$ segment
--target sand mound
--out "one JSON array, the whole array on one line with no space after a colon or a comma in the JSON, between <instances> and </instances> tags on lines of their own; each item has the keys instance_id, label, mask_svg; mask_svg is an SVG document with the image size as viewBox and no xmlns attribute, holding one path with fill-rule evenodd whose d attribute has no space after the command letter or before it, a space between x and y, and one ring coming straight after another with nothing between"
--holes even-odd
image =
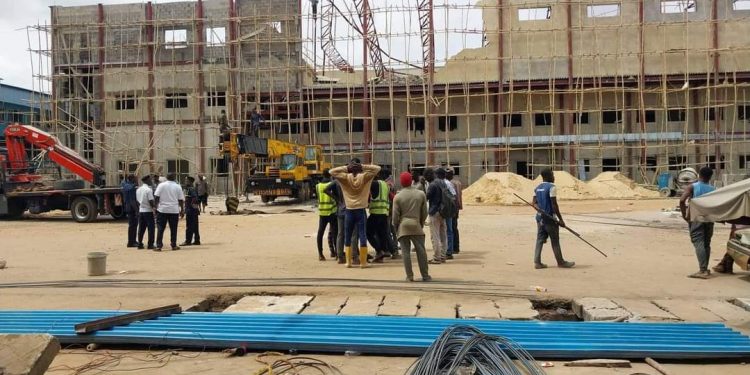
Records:
<instances>
[{"instance_id":1,"label":"sand mound","mask_svg":"<svg viewBox=\"0 0 750 375\"><path fill-rule=\"evenodd\" d=\"M476 203L503 204L507 205L523 203L513 195L515 193L527 199L531 198L535 186L534 182L514 173L504 172L491 172L486 174L473 184L464 190L463 195L464 202L469 204Z\"/></svg>"},{"instance_id":2,"label":"sand mound","mask_svg":"<svg viewBox=\"0 0 750 375\"><path fill-rule=\"evenodd\" d=\"M555 183L557 187L558 199L563 200L654 198L659 197L659 193L639 186L627 177L619 172L602 172L588 183L581 181L566 171L555 171ZM468 204L500 204L507 205L523 203L513 195L517 194L524 198L533 196L533 189L542 182L541 175L532 181L514 173L502 172L492 172L486 174L476 182L464 190L464 201Z\"/></svg>"},{"instance_id":3,"label":"sand mound","mask_svg":"<svg viewBox=\"0 0 750 375\"><path fill-rule=\"evenodd\" d=\"M600 198L590 190L586 183L578 179L566 171L554 171L555 179L555 184L557 188L557 197L561 200L570 200L593 199ZM540 175L533 181L535 186L542 183L542 179Z\"/></svg>"},{"instance_id":4,"label":"sand mound","mask_svg":"<svg viewBox=\"0 0 750 375\"><path fill-rule=\"evenodd\" d=\"M634 198L658 198L660 194L656 191L649 190L639 186L633 181L624 175L618 172L601 172L598 176L587 183L592 192L600 198L605 199Z\"/></svg>"}]
</instances>

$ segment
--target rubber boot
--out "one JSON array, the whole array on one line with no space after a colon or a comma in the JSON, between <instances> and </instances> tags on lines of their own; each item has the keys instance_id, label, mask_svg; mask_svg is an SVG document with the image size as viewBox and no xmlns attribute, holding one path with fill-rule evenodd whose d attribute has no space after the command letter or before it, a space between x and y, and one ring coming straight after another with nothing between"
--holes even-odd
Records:
<instances>
[{"instance_id":1,"label":"rubber boot","mask_svg":"<svg viewBox=\"0 0 750 375\"><path fill-rule=\"evenodd\" d=\"M368 266L367 262L368 250L366 246L358 248L360 249L359 250L360 268L367 268Z\"/></svg>"},{"instance_id":2,"label":"rubber boot","mask_svg":"<svg viewBox=\"0 0 750 375\"><path fill-rule=\"evenodd\" d=\"M351 246L347 246L346 248L345 246L345 252L346 264L347 268L352 268L352 248Z\"/></svg>"}]
</instances>

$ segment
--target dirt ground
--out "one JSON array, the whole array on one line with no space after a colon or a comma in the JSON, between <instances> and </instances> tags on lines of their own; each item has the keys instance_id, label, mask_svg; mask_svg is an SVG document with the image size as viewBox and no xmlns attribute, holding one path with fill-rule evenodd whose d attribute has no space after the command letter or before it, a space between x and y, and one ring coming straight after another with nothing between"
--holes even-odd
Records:
<instances>
[{"instance_id":1,"label":"dirt ground","mask_svg":"<svg viewBox=\"0 0 750 375\"><path fill-rule=\"evenodd\" d=\"M429 267L435 283L405 283L402 261L391 261L365 269L348 269L331 260L318 262L315 243L317 217L312 205L280 204L271 206L242 204L240 208L261 210L266 213L230 216L205 214L200 217L203 246L159 253L125 248L126 224L102 218L95 223L81 224L73 222L67 213L57 213L0 224L0 259L7 260L7 269L0 270L0 284L71 280L84 280L98 284L93 287L50 288L46 287L0 288L0 309L117 309L139 309L174 303L190 306L212 293L256 291L275 292L338 293L346 288L320 279L347 279L342 285L364 280L372 284L358 286L358 292L408 285L422 288L420 295L430 294L430 288L457 288L453 291L432 293L446 299L469 291L461 285L471 284L473 291L544 298L606 297L611 298L725 298L750 297L750 274L745 272L703 280L688 279L687 275L697 270L697 262L684 223L677 213L667 212L676 206L677 200L648 200L644 201L610 201L562 202L561 208L568 225L607 254L605 258L567 232L562 232L561 239L565 257L578 263L575 269L534 270L532 260L536 229L529 207L468 206L460 216L461 254L447 264ZM197 358L175 357L167 364L169 371L163 369L139 370L139 374L171 373L178 374L206 373L211 368L223 374L242 373L262 367L250 357L225 360L219 353L202 353ZM414 358L320 356L345 369L344 374L402 374ZM138 280L214 279L246 280L247 286L176 284L141 287L107 287L106 280ZM677 374L746 374L749 367L740 365L706 366L671 365ZM108 276L96 278L86 276L86 254L94 251L108 252ZM63 367L91 361L93 355L74 351L57 357L52 374L71 373ZM616 372L570 369L559 364L549 370L549 374L656 373L642 367ZM723 255L730 227L717 224L713 243L712 264ZM555 264L548 244L543 253L545 263ZM218 211L222 204L219 198L212 199L210 211ZM309 278L291 286L280 279ZM125 358L118 362L124 369L133 360ZM180 243L184 235L184 222L180 222ZM536 285L547 290L538 293Z\"/></svg>"}]
</instances>

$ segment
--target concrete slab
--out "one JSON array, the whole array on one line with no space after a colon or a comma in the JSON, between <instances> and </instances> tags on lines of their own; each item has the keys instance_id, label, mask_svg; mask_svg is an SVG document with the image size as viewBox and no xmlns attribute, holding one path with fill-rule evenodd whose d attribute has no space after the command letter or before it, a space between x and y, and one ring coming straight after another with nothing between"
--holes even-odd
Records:
<instances>
[{"instance_id":1,"label":"concrete slab","mask_svg":"<svg viewBox=\"0 0 750 375\"><path fill-rule=\"evenodd\" d=\"M604 321L624 319L629 317L630 313L611 300L604 298L591 298L587 297L574 300L572 306L576 315L585 321Z\"/></svg>"},{"instance_id":2,"label":"concrete slab","mask_svg":"<svg viewBox=\"0 0 750 375\"><path fill-rule=\"evenodd\" d=\"M50 365L61 348L59 342L53 336L45 334L33 335L0 335L0 368L4 368L3 375L43 375L47 370Z\"/></svg>"},{"instance_id":3,"label":"concrete slab","mask_svg":"<svg viewBox=\"0 0 750 375\"><path fill-rule=\"evenodd\" d=\"M314 314L337 315L346 303L348 298L347 296L317 295L302 312L302 314Z\"/></svg>"},{"instance_id":4,"label":"concrete slab","mask_svg":"<svg viewBox=\"0 0 750 375\"><path fill-rule=\"evenodd\" d=\"M464 319L500 319L500 313L492 300L480 299L464 299L459 303L458 310L458 317Z\"/></svg>"},{"instance_id":5,"label":"concrete slab","mask_svg":"<svg viewBox=\"0 0 750 375\"><path fill-rule=\"evenodd\" d=\"M750 321L750 312L740 307L725 301L719 300L702 300L699 302L701 307L717 315L726 321L741 322Z\"/></svg>"},{"instance_id":6,"label":"concrete slab","mask_svg":"<svg viewBox=\"0 0 750 375\"><path fill-rule=\"evenodd\" d=\"M313 296L299 295L291 295L289 296L246 296L241 299L234 305L228 307L224 312L247 312L258 313L281 314L299 314L313 298Z\"/></svg>"},{"instance_id":7,"label":"concrete slab","mask_svg":"<svg viewBox=\"0 0 750 375\"><path fill-rule=\"evenodd\" d=\"M665 321L679 321L680 319L675 315L660 308L650 301L649 300L629 299L616 299L613 301L629 312L635 317L637 317L641 320L646 321L658 322Z\"/></svg>"},{"instance_id":8,"label":"concrete slab","mask_svg":"<svg viewBox=\"0 0 750 375\"><path fill-rule=\"evenodd\" d=\"M339 315L357 315L372 316L376 315L384 298L384 296L354 295L349 297L346 304L339 313Z\"/></svg>"},{"instance_id":9,"label":"concrete slab","mask_svg":"<svg viewBox=\"0 0 750 375\"><path fill-rule=\"evenodd\" d=\"M422 297L420 300L420 306L416 316L422 317L441 318L457 318L457 306L454 300L435 297Z\"/></svg>"},{"instance_id":10,"label":"concrete slab","mask_svg":"<svg viewBox=\"0 0 750 375\"><path fill-rule=\"evenodd\" d=\"M690 322L721 322L723 319L710 311L702 308L696 300L655 300L652 302L659 307L673 314L682 320Z\"/></svg>"},{"instance_id":11,"label":"concrete slab","mask_svg":"<svg viewBox=\"0 0 750 375\"><path fill-rule=\"evenodd\" d=\"M503 298L494 300L500 315L501 319L518 320L531 320L537 318L539 314L533 307L531 301L521 298Z\"/></svg>"},{"instance_id":12,"label":"concrete slab","mask_svg":"<svg viewBox=\"0 0 750 375\"><path fill-rule=\"evenodd\" d=\"M734 300L735 305L736 305L745 309L746 310L750 311L750 298L738 298Z\"/></svg>"},{"instance_id":13,"label":"concrete slab","mask_svg":"<svg viewBox=\"0 0 750 375\"><path fill-rule=\"evenodd\" d=\"M376 315L385 316L416 316L419 306L420 300L420 296L398 295L389 295L384 298L383 302Z\"/></svg>"}]
</instances>

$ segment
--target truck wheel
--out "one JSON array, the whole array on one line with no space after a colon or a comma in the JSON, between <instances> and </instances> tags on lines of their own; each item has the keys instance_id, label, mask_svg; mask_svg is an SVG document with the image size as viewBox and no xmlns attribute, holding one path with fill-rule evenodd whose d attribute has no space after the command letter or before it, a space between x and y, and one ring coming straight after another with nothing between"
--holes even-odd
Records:
<instances>
[{"instance_id":1,"label":"truck wheel","mask_svg":"<svg viewBox=\"0 0 750 375\"><path fill-rule=\"evenodd\" d=\"M53 182L53 188L56 190L68 190L85 189L85 181L81 180L61 180Z\"/></svg>"},{"instance_id":2,"label":"truck wheel","mask_svg":"<svg viewBox=\"0 0 750 375\"><path fill-rule=\"evenodd\" d=\"M122 220L126 218L127 216L126 211L125 213L124 205L117 206L113 204L110 208L110 214L114 220Z\"/></svg>"},{"instance_id":3,"label":"truck wheel","mask_svg":"<svg viewBox=\"0 0 750 375\"><path fill-rule=\"evenodd\" d=\"M94 221L97 218L98 214L97 206L94 200L89 197L83 196L79 196L74 199L71 205L71 214L74 220L81 223Z\"/></svg>"},{"instance_id":4,"label":"truck wheel","mask_svg":"<svg viewBox=\"0 0 750 375\"><path fill-rule=\"evenodd\" d=\"M262 202L267 204L274 201L276 198L275 196L267 195L263 195L262 194L261 199Z\"/></svg>"},{"instance_id":5,"label":"truck wheel","mask_svg":"<svg viewBox=\"0 0 750 375\"><path fill-rule=\"evenodd\" d=\"M13 199L9 199L7 203L8 203L8 211L7 215L4 219L12 220L16 220L20 219L23 215L27 208L25 200Z\"/></svg>"}]
</instances>

